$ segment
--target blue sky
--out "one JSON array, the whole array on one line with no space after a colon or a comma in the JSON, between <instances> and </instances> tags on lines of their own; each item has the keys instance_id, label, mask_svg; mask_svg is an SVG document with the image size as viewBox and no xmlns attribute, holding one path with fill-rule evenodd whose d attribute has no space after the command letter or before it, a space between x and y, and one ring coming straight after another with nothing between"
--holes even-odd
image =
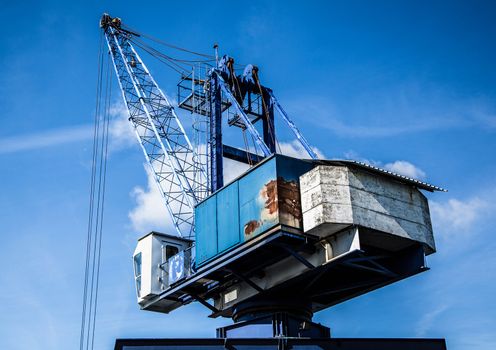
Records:
<instances>
[{"instance_id":1,"label":"blue sky","mask_svg":"<svg viewBox=\"0 0 496 350\"><path fill-rule=\"evenodd\" d=\"M493 349L496 342L496 281L496 244L494 239L496 180L496 47L495 2L478 1L338 1L166 2L136 1L4 2L0 14L0 106L2 125L0 129L1 192L0 199L2 244L0 284L0 347L6 349L69 349L78 347L85 251L85 240L91 158L91 131L94 106L99 32L98 21L103 11L122 18L128 25L172 43L209 53L214 42L240 62L257 64L266 85L272 87L309 141L327 157L362 159L419 177L449 189L448 193L429 194L438 252L428 258L430 271L316 314L316 320L330 326L335 337L446 337L449 349ZM112 348L115 337L213 337L217 326L229 324L230 320L207 320L208 309L193 304L169 315L139 311L135 299L130 258L137 238L151 228L168 229L167 216L143 167L144 159L134 139L128 140L118 94L114 94L113 138L109 163L101 284L96 339L96 348ZM162 87L174 96L177 75L150 61L149 66Z\"/></svg>"}]
</instances>

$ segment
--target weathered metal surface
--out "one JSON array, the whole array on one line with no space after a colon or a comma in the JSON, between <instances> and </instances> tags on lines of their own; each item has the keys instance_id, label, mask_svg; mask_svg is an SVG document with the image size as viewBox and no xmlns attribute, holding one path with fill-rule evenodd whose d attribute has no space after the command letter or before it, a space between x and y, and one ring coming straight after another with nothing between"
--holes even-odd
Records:
<instances>
[{"instance_id":1,"label":"weathered metal surface","mask_svg":"<svg viewBox=\"0 0 496 350\"><path fill-rule=\"evenodd\" d=\"M409 184L418 187L418 188L432 192L437 191L447 192L447 190L443 188L430 184L420 180L403 175L384 169L375 166L370 164L354 160L323 160L321 163L331 165L342 165L361 168L379 175L383 175L392 178L394 178L403 183Z\"/></svg>"},{"instance_id":2,"label":"weathered metal surface","mask_svg":"<svg viewBox=\"0 0 496 350\"><path fill-rule=\"evenodd\" d=\"M356 166L317 161L305 161L282 156L274 156L265 160L230 184L222 188L197 206L196 272L188 278L179 280L167 290L142 304L143 309L167 312L198 299L212 311L212 317L231 316L239 303L260 301L268 294L279 297L306 296L312 303L312 311L315 312L426 270L424 255L435 251L427 200L414 183ZM204 300L213 300L213 304L207 304Z\"/></svg>"},{"instance_id":3,"label":"weathered metal surface","mask_svg":"<svg viewBox=\"0 0 496 350\"><path fill-rule=\"evenodd\" d=\"M277 204L276 171L276 158L272 158L238 180L239 184L240 227L243 234L243 241L248 240L263 232L277 224L279 220Z\"/></svg>"},{"instance_id":4,"label":"weathered metal surface","mask_svg":"<svg viewBox=\"0 0 496 350\"><path fill-rule=\"evenodd\" d=\"M278 188L278 199L279 207L280 223L289 226L301 229L303 228L303 223L300 192L299 177L313 168L316 165L310 161L304 161L291 158L280 158L277 162Z\"/></svg>"},{"instance_id":5,"label":"weathered metal surface","mask_svg":"<svg viewBox=\"0 0 496 350\"><path fill-rule=\"evenodd\" d=\"M311 169L314 165L310 162L277 155L265 161L232 183L218 191L196 207L197 222L196 258L198 264L202 264L216 255L241 243L249 240L279 224L302 229L302 216L299 183L299 176ZM215 219L204 223L204 219L214 215L215 210ZM213 243L205 240L216 240L215 248Z\"/></svg>"},{"instance_id":6,"label":"weathered metal surface","mask_svg":"<svg viewBox=\"0 0 496 350\"><path fill-rule=\"evenodd\" d=\"M434 253L435 247L427 199L418 189L409 184L397 182L387 177L374 175L361 169L342 166L318 166L300 178L301 185L304 231L326 237L348 225L358 225L392 235L423 243L427 254Z\"/></svg>"}]
</instances>

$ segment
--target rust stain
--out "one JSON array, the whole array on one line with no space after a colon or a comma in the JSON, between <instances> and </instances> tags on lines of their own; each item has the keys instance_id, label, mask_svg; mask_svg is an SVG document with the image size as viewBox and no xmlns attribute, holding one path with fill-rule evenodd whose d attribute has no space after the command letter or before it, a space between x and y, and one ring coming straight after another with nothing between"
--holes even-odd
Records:
<instances>
[{"instance_id":1,"label":"rust stain","mask_svg":"<svg viewBox=\"0 0 496 350\"><path fill-rule=\"evenodd\" d=\"M295 180L288 181L281 177L278 177L278 187L280 202L279 204L281 213L290 215L295 219L300 221L302 218L301 203L298 182Z\"/></svg>"},{"instance_id":2,"label":"rust stain","mask_svg":"<svg viewBox=\"0 0 496 350\"><path fill-rule=\"evenodd\" d=\"M278 205L277 190L278 181L274 180L272 180L265 184L264 187L261 192L261 196L265 199L265 204L264 208L267 210L269 215L276 213L278 209Z\"/></svg>"},{"instance_id":3,"label":"rust stain","mask_svg":"<svg viewBox=\"0 0 496 350\"><path fill-rule=\"evenodd\" d=\"M251 236L254 232L255 230L261 226L261 223L257 220L252 220L245 224L244 226L244 230L245 238Z\"/></svg>"},{"instance_id":4,"label":"rust stain","mask_svg":"<svg viewBox=\"0 0 496 350\"><path fill-rule=\"evenodd\" d=\"M294 180L286 180L279 176L276 180L271 180L264 185L259 194L259 199L263 204L263 208L260 214L260 218L251 220L244 225L244 230L245 240L250 239L255 233L264 223L279 220L280 223L297 227L301 226L302 218L301 204L298 181Z\"/></svg>"}]
</instances>

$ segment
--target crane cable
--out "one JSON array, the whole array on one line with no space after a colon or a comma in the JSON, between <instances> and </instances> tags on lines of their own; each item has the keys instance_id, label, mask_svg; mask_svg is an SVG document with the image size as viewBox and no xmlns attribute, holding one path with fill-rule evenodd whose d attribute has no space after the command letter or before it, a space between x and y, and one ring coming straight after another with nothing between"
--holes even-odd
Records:
<instances>
[{"instance_id":1,"label":"crane cable","mask_svg":"<svg viewBox=\"0 0 496 350\"><path fill-rule=\"evenodd\" d=\"M88 223L87 222L86 254L82 308L80 336L80 350L94 349L99 284L103 229L104 205L106 185L109 126L110 119L111 77L110 60L108 56L106 68L104 63L103 32L100 38L100 44L98 56L98 74L96 92L96 101L94 121L93 148L90 187Z\"/></svg>"},{"instance_id":2,"label":"crane cable","mask_svg":"<svg viewBox=\"0 0 496 350\"><path fill-rule=\"evenodd\" d=\"M197 52L174 45L154 37L150 35L144 34L140 32L135 30L124 24L121 24L122 28L137 35L148 39L164 46L181 51L196 55L202 57L215 60L215 56L207 54Z\"/></svg>"},{"instance_id":3,"label":"crane cable","mask_svg":"<svg viewBox=\"0 0 496 350\"><path fill-rule=\"evenodd\" d=\"M143 42L135 39L129 39L129 41L149 54L181 75L185 75L189 68L190 67L186 68L177 62L169 56L162 53Z\"/></svg>"}]
</instances>

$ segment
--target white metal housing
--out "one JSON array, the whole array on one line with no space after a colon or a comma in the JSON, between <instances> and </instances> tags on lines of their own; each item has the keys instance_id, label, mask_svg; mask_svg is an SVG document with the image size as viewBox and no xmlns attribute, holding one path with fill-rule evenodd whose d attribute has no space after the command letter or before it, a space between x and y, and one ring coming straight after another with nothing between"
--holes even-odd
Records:
<instances>
[{"instance_id":1,"label":"white metal housing","mask_svg":"<svg viewBox=\"0 0 496 350\"><path fill-rule=\"evenodd\" d=\"M152 232L139 239L133 257L134 274L138 303L141 304L148 299L161 293L172 284L188 276L189 272L189 265L191 257L191 245L192 241L175 236L168 235L156 232Z\"/></svg>"}]
</instances>

